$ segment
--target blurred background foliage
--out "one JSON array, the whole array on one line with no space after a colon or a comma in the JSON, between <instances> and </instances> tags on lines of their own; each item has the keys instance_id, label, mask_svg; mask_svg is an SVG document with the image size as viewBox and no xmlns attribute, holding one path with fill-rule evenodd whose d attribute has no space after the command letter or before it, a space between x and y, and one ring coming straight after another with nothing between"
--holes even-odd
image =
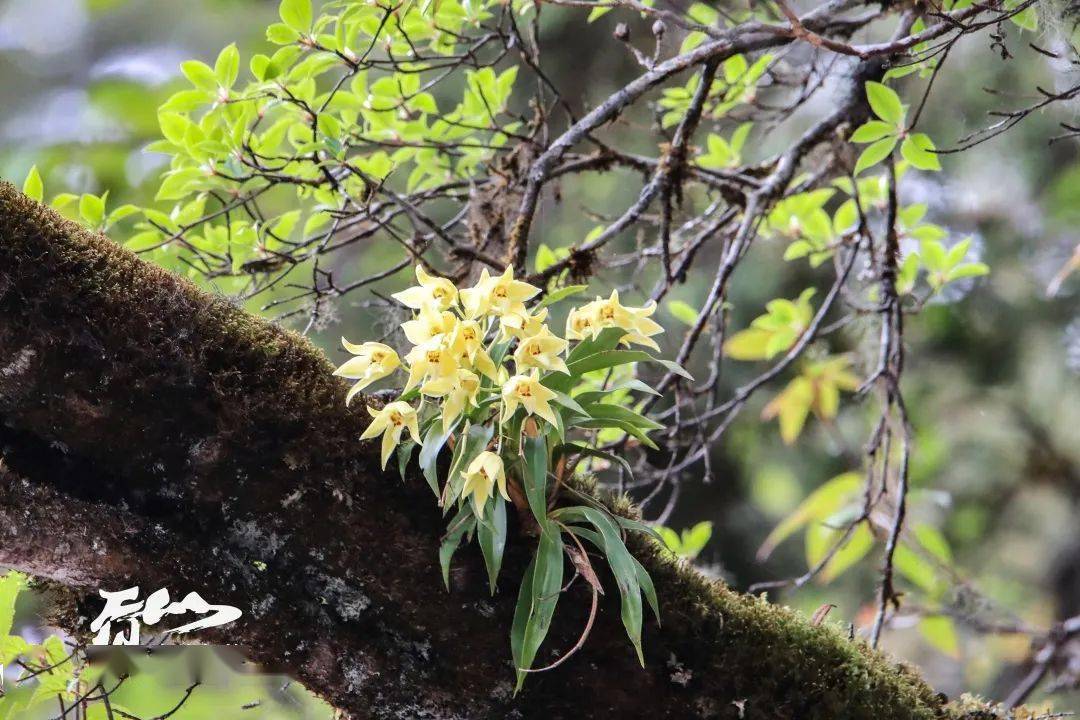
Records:
<instances>
[{"instance_id":1,"label":"blurred background foliage","mask_svg":"<svg viewBox=\"0 0 1080 720\"><path fill-rule=\"evenodd\" d=\"M998 698L1016 682L1029 647L1025 636L986 633L979 622L1011 618L1038 628L1080 612L1080 390L1080 281L1073 277L1051 298L1045 290L1080 242L1080 171L1075 140L1048 144L1060 121L1075 121L1075 104L1032 117L1008 133L967 153L944 156L942 174L908 173L901 186L904 203L926 202L929 219L957 236L972 235L975 254L993 269L989 277L957 284L909 324L905 391L917 434L912 471L912 522L945 540L951 575L946 589L956 622L894 622L885 638L886 649L921 666L934 686L952 695L964 689ZM277 3L261 0L0 0L0 175L19 184L36 163L49 194L109 191L109 208L130 202L150 206L167 158L142 150L159 136L156 108L170 94L188 85L179 72L180 61L195 57L211 64L221 47L236 41L245 68L251 53L268 50L263 29L276 18ZM783 444L775 423L762 423L759 412L783 385L757 397L713 452L712 474L682 485L680 500L668 521L676 551L737 588L801 574L808 567L802 529L761 560L758 552L771 530L828 480L859 466L866 406L843 407L834 422L811 421L795 445ZM986 111L1031 100L1014 94L1076 83L1080 70L1022 50L1032 38L1005 27L1005 43L1020 59L1003 59L984 34L962 40L940 76L923 122L941 148L987 123ZM579 9L545 7L546 68L569 102L580 110L639 72L632 56L611 39L613 16L584 26ZM616 213L635 198L637 185L614 173L579 177L560 186L562 200L538 218L534 236L555 249L580 239L596 224L583 209ZM775 297L795 298L811 281L806 264L781 262L784 244L771 240L744 263L731 286L731 327L744 328ZM824 603L835 605L827 621L862 626L870 621L879 560L873 552L837 578L773 597L810 615ZM329 712L304 700L299 707L273 702L284 681L231 673L228 693L203 692L174 718L194 718L261 699L243 717L324 716ZM128 704L150 713L166 711L198 672L208 678L225 671L220 660L192 662L179 657L149 660ZM336 361L343 358L337 338L371 336L377 321L358 307L365 298L348 296L312 336ZM761 147L742 148L746 157L766 157L827 109L828 95L816 97ZM664 354L672 356L686 309L671 301L661 310L668 332ZM696 308L710 279L708 272L692 274L673 297ZM627 121L618 131L627 151L655 152L651 136ZM750 363L728 362L725 386L734 388L760 371ZM358 268L385 265L387 251L372 243L351 259ZM27 595L19 606L17 626L33 633L35 600ZM615 268L596 282L633 290L635 281ZM1080 694L1057 696L1056 710L1080 709ZM859 347L859 328L847 328L843 345ZM646 23L631 24L631 32L649 37ZM405 286L411 277L401 272L391 290ZM1043 32L1057 19L1043 16Z\"/></svg>"}]
</instances>

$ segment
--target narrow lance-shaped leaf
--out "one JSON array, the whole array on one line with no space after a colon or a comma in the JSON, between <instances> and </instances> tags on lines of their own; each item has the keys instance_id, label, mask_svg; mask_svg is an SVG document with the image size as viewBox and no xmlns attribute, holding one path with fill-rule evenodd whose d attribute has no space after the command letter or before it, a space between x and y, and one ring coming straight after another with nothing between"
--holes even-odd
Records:
<instances>
[{"instance_id":1,"label":"narrow lance-shaped leaf","mask_svg":"<svg viewBox=\"0 0 1080 720\"><path fill-rule=\"evenodd\" d=\"M507 535L507 522L506 503L503 497L497 493L492 496L488 504L492 509L477 525L477 538L480 545L488 573L490 590L493 595L496 590L497 579L501 568Z\"/></svg>"},{"instance_id":2,"label":"narrow lance-shaped leaf","mask_svg":"<svg viewBox=\"0 0 1080 720\"><path fill-rule=\"evenodd\" d=\"M516 693L523 685L527 670L531 668L541 644L548 633L563 583L563 543L560 532L552 523L545 523L534 558L525 572L520 589L511 631L511 648L517 674Z\"/></svg>"}]
</instances>

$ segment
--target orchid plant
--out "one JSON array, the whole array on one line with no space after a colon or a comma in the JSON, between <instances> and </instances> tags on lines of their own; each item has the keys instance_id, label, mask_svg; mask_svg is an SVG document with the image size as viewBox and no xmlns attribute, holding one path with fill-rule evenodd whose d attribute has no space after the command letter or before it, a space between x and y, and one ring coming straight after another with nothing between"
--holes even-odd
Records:
<instances>
[{"instance_id":1,"label":"orchid plant","mask_svg":"<svg viewBox=\"0 0 1080 720\"><path fill-rule=\"evenodd\" d=\"M507 504L516 510L522 537L536 538L535 553L521 581L511 633L511 646L519 690L532 667L549 628L563 585L566 558L592 588L593 614L602 588L585 546L606 560L620 590L622 622L642 664L643 597L660 620L656 593L648 573L626 548L626 532L657 533L643 523L611 513L603 504L565 484L565 479L594 462L630 467L612 451L628 443L655 447L648 434L661 426L628 406L627 394L655 392L627 372L640 362L657 363L688 378L683 368L632 346L660 349L652 338L664 330L652 318L656 303L636 308L622 305L617 291L569 311L563 338L548 326L549 306L586 290L584 285L556 290L537 302L542 290L514 277L512 267L495 276L484 269L474 287L460 289L448 279L416 266L417 285L392 296L414 314L400 326L411 347L402 360L394 349L380 342L342 343L354 356L334 372L355 382L346 397L346 404L367 387L402 370L407 376L398 399L379 407L367 406L372 419L360 439L381 438L381 462L384 469L396 450L398 468L403 477L417 446L419 467L449 521L439 554L444 582L449 590L449 562L462 543L476 539L486 562L491 592L495 592L508 536Z\"/></svg>"}]
</instances>

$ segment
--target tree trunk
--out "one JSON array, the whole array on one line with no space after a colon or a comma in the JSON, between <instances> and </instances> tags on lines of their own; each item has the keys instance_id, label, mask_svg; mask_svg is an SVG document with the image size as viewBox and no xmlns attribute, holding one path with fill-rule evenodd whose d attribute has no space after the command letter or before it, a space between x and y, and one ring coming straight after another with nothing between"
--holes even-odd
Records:
<instances>
[{"instance_id":1,"label":"tree trunk","mask_svg":"<svg viewBox=\"0 0 1080 720\"><path fill-rule=\"evenodd\" d=\"M253 660L285 671L353 717L362 718L960 718L969 712L937 695L914 673L828 627L812 627L793 612L735 592L659 555L649 543L635 540L632 548L656 580L664 627L645 628L645 668L639 667L609 592L584 650L554 671L531 675L523 692L513 698L508 628L530 539L512 536L498 594L490 597L479 552L470 546L456 557L450 593L443 588L436 556L444 521L423 481L379 471L375 446L357 440L367 420L363 401L344 408L345 383L332 376L328 360L306 340L246 313L64 219L2 183L0 195L0 563L64 584L75 602L66 622L81 629L96 612L95 591L141 585L145 592L161 587L240 607L245 616L234 624L201 634L199 639L236 645ZM588 611L588 593L579 582L564 597L538 664L573 645Z\"/></svg>"}]
</instances>

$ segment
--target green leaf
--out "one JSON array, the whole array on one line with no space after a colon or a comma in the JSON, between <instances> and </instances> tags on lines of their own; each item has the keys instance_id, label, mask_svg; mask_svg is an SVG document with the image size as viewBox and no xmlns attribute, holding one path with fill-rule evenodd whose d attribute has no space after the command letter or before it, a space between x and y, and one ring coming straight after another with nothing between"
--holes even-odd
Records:
<instances>
[{"instance_id":1,"label":"green leaf","mask_svg":"<svg viewBox=\"0 0 1080 720\"><path fill-rule=\"evenodd\" d=\"M873 534L864 522L853 530L843 547L836 551L819 575L821 581L827 583L832 581L863 559L873 547L875 540ZM828 552L843 536L843 526L835 527L823 523L807 529L806 546L808 568L816 567Z\"/></svg>"},{"instance_id":2,"label":"green leaf","mask_svg":"<svg viewBox=\"0 0 1080 720\"><path fill-rule=\"evenodd\" d=\"M591 9L586 22L591 23L603 16L615 8L612 6L602 6Z\"/></svg>"},{"instance_id":3,"label":"green leaf","mask_svg":"<svg viewBox=\"0 0 1080 720\"><path fill-rule=\"evenodd\" d=\"M586 414L596 419L612 419L630 423L645 431L663 429L663 425L627 408L618 405L603 403L592 403L585 406Z\"/></svg>"},{"instance_id":4,"label":"green leaf","mask_svg":"<svg viewBox=\"0 0 1080 720\"><path fill-rule=\"evenodd\" d=\"M190 60L182 63L181 68L182 72L195 87L201 90L209 92L216 92L218 89L218 82L217 77L212 69L206 64L196 60Z\"/></svg>"},{"instance_id":5,"label":"green leaf","mask_svg":"<svg viewBox=\"0 0 1080 720\"><path fill-rule=\"evenodd\" d=\"M900 149L903 157L913 166L921 170L938 171L941 167L938 157L933 151L935 147L931 139L925 133L913 133L904 139Z\"/></svg>"},{"instance_id":6,"label":"green leaf","mask_svg":"<svg viewBox=\"0 0 1080 720\"><path fill-rule=\"evenodd\" d=\"M290 28L298 32L305 33L311 29L312 19L312 7L311 0L282 0L279 7L279 14L283 22Z\"/></svg>"},{"instance_id":7,"label":"green leaf","mask_svg":"<svg viewBox=\"0 0 1080 720\"><path fill-rule=\"evenodd\" d=\"M517 672L516 693L523 685L527 669L531 668L539 648L548 632L563 584L563 543L560 532L550 523L545 522L535 556L526 570L520 588L511 630L511 643L512 655Z\"/></svg>"},{"instance_id":8,"label":"green leaf","mask_svg":"<svg viewBox=\"0 0 1080 720\"><path fill-rule=\"evenodd\" d=\"M539 524L544 527L547 522L547 481L548 465L547 446L543 437L526 437L523 446L523 462L525 466L523 476L526 495L531 511Z\"/></svg>"},{"instance_id":9,"label":"green leaf","mask_svg":"<svg viewBox=\"0 0 1080 720\"><path fill-rule=\"evenodd\" d=\"M537 309L549 306L572 296L579 294L587 289L587 285L572 285L558 289L547 294L543 300L538 304Z\"/></svg>"},{"instance_id":10,"label":"green leaf","mask_svg":"<svg viewBox=\"0 0 1080 720\"><path fill-rule=\"evenodd\" d=\"M507 534L507 523L506 502L502 496L497 493L492 498L493 509L490 518L485 517L477 526L477 538L480 545L488 573L490 591L493 596L496 591L498 578L503 558Z\"/></svg>"},{"instance_id":11,"label":"green leaf","mask_svg":"<svg viewBox=\"0 0 1080 720\"><path fill-rule=\"evenodd\" d=\"M567 363L571 376L579 376L585 373L631 363L648 362L660 364L669 370L689 380L694 379L685 369L673 362L656 358L646 352L637 350L609 350L596 353Z\"/></svg>"},{"instance_id":12,"label":"green leaf","mask_svg":"<svg viewBox=\"0 0 1080 720\"><path fill-rule=\"evenodd\" d=\"M294 29L283 23L276 23L271 25L267 28L266 35L267 39L272 43L279 45L289 45L296 42L299 38L299 33Z\"/></svg>"},{"instance_id":13,"label":"green leaf","mask_svg":"<svg viewBox=\"0 0 1080 720\"><path fill-rule=\"evenodd\" d=\"M26 577L20 573L14 571L10 571L0 577L0 638L9 635L12 627L16 598L26 585Z\"/></svg>"},{"instance_id":14,"label":"green leaf","mask_svg":"<svg viewBox=\"0 0 1080 720\"><path fill-rule=\"evenodd\" d=\"M535 261L535 268L536 272L542 272L556 263L558 259L556 255L548 245L542 243L538 246Z\"/></svg>"},{"instance_id":15,"label":"green leaf","mask_svg":"<svg viewBox=\"0 0 1080 720\"><path fill-rule=\"evenodd\" d=\"M576 399L560 391L555 390L555 396L553 399L556 403L582 416L588 416L589 414L578 402Z\"/></svg>"},{"instance_id":16,"label":"green leaf","mask_svg":"<svg viewBox=\"0 0 1080 720\"><path fill-rule=\"evenodd\" d=\"M697 320L698 312L692 306L685 302L677 300L673 300L668 303L668 312L676 319L689 326L693 326Z\"/></svg>"},{"instance_id":17,"label":"green leaf","mask_svg":"<svg viewBox=\"0 0 1080 720\"><path fill-rule=\"evenodd\" d=\"M92 227L99 226L104 218L105 210L105 204L104 197L100 197L89 194L83 194L80 199L79 204L79 211L80 215L85 222Z\"/></svg>"},{"instance_id":18,"label":"green leaf","mask_svg":"<svg viewBox=\"0 0 1080 720\"><path fill-rule=\"evenodd\" d=\"M644 667L644 661L641 643L642 615L641 593L635 559L629 552L623 542L617 526L608 514L595 508L583 506L572 506L558 509L551 516L564 522L586 521L599 532L604 544L603 551L619 588L621 597L621 615L624 627L637 653L639 661Z\"/></svg>"},{"instance_id":19,"label":"green leaf","mask_svg":"<svg viewBox=\"0 0 1080 720\"><path fill-rule=\"evenodd\" d=\"M187 130L191 123L187 118L180 114L173 112L159 111L158 116L159 125L163 136L172 143L179 146L183 145Z\"/></svg>"},{"instance_id":20,"label":"green leaf","mask_svg":"<svg viewBox=\"0 0 1080 720\"><path fill-rule=\"evenodd\" d=\"M23 183L22 192L35 201L42 202L43 198L43 181L36 165L33 165L29 171Z\"/></svg>"},{"instance_id":21,"label":"green leaf","mask_svg":"<svg viewBox=\"0 0 1080 720\"><path fill-rule=\"evenodd\" d=\"M439 553L440 564L445 587L450 591L449 578L450 562L465 535L476 526L476 518L472 515L471 504L465 503L449 525L450 530L441 543Z\"/></svg>"},{"instance_id":22,"label":"green leaf","mask_svg":"<svg viewBox=\"0 0 1080 720\"><path fill-rule=\"evenodd\" d=\"M227 88L231 88L238 76L239 70L240 56L235 44L229 45L220 52L215 62L214 74L220 86Z\"/></svg>"},{"instance_id":23,"label":"green leaf","mask_svg":"<svg viewBox=\"0 0 1080 720\"><path fill-rule=\"evenodd\" d=\"M983 263L967 263L949 271L947 277L948 281L952 281L964 278L981 276L986 275L990 272L989 266Z\"/></svg>"},{"instance_id":24,"label":"green leaf","mask_svg":"<svg viewBox=\"0 0 1080 720\"><path fill-rule=\"evenodd\" d=\"M612 402L618 402L622 392L636 391L656 396L660 395L654 388L635 378L630 378L600 390L592 390L579 393L574 399L583 404L593 403L616 394L620 394L610 398Z\"/></svg>"},{"instance_id":25,"label":"green leaf","mask_svg":"<svg viewBox=\"0 0 1080 720\"><path fill-rule=\"evenodd\" d=\"M904 545L900 545L895 548L893 559L895 569L906 579L932 597L936 596L940 588L934 568L924 559Z\"/></svg>"},{"instance_id":26,"label":"green leaf","mask_svg":"<svg viewBox=\"0 0 1080 720\"><path fill-rule=\"evenodd\" d=\"M22 637L15 635L10 635L6 636L0 636L0 665L8 665L16 658L25 654L30 650L31 646Z\"/></svg>"},{"instance_id":27,"label":"green leaf","mask_svg":"<svg viewBox=\"0 0 1080 720\"><path fill-rule=\"evenodd\" d=\"M848 472L834 477L816 489L789 515L774 528L763 543L758 553L758 558L768 557L772 550L792 534L812 520L822 522L852 500L863 484L863 476L855 472Z\"/></svg>"},{"instance_id":28,"label":"green leaf","mask_svg":"<svg viewBox=\"0 0 1080 720\"><path fill-rule=\"evenodd\" d=\"M952 554L948 542L942 533L935 527L925 524L917 524L911 530L921 546L943 564L948 566L952 561Z\"/></svg>"},{"instance_id":29,"label":"green leaf","mask_svg":"<svg viewBox=\"0 0 1080 720\"><path fill-rule=\"evenodd\" d=\"M897 142L897 136L891 136L875 142L867 147L861 154L856 163L854 171L856 175L880 162L889 156L892 152Z\"/></svg>"},{"instance_id":30,"label":"green leaf","mask_svg":"<svg viewBox=\"0 0 1080 720\"><path fill-rule=\"evenodd\" d=\"M1010 20L1021 29L1035 32L1038 28L1038 20L1037 7L1031 6L1011 16ZM1004 8L1009 11L1013 10L1023 2L1023 0L1007 0L1004 4Z\"/></svg>"},{"instance_id":31,"label":"green leaf","mask_svg":"<svg viewBox=\"0 0 1080 720\"><path fill-rule=\"evenodd\" d=\"M627 333L623 329L616 327L609 327L601 330L595 338L590 337L581 341L571 350L566 359L567 364L603 351L613 350Z\"/></svg>"},{"instance_id":32,"label":"green leaf","mask_svg":"<svg viewBox=\"0 0 1080 720\"><path fill-rule=\"evenodd\" d=\"M619 515L611 515L619 526L628 531L640 532L647 535L662 544L666 544L665 541L658 531L658 529L646 524L646 523ZM606 508L602 508L606 513Z\"/></svg>"},{"instance_id":33,"label":"green leaf","mask_svg":"<svg viewBox=\"0 0 1080 720\"><path fill-rule=\"evenodd\" d=\"M959 644L955 624L952 619L946 616L930 616L920 620L918 626L920 634L932 646L944 654L954 658L959 657Z\"/></svg>"},{"instance_id":34,"label":"green leaf","mask_svg":"<svg viewBox=\"0 0 1080 720\"><path fill-rule=\"evenodd\" d=\"M851 136L850 141L857 143L869 143L874 142L897 133L897 128L890 124L882 121L875 120L871 120L859 127Z\"/></svg>"},{"instance_id":35,"label":"green leaf","mask_svg":"<svg viewBox=\"0 0 1080 720\"><path fill-rule=\"evenodd\" d=\"M944 272L948 270L947 259L947 253L942 243L936 240L926 240L920 243L920 247L919 254L923 265L929 272Z\"/></svg>"},{"instance_id":36,"label":"green leaf","mask_svg":"<svg viewBox=\"0 0 1080 720\"><path fill-rule=\"evenodd\" d=\"M604 460L611 463L621 465L628 474L632 476L632 469L627 460L619 456L594 448L578 443L565 443L555 447L555 453L559 454L568 455L575 453L589 457L593 457Z\"/></svg>"},{"instance_id":37,"label":"green leaf","mask_svg":"<svg viewBox=\"0 0 1080 720\"><path fill-rule=\"evenodd\" d=\"M418 460L421 469L428 483L436 497L440 496L439 483L437 472L437 459L440 451L447 441L454 428L453 425L444 432L441 418L436 417L436 421L431 424L423 439Z\"/></svg>"},{"instance_id":38,"label":"green leaf","mask_svg":"<svg viewBox=\"0 0 1080 720\"><path fill-rule=\"evenodd\" d=\"M644 566L635 558L631 557L635 567L638 583L644 596L653 612L658 625L661 623L659 604L654 584L650 576Z\"/></svg>"},{"instance_id":39,"label":"green leaf","mask_svg":"<svg viewBox=\"0 0 1080 720\"><path fill-rule=\"evenodd\" d=\"M887 86L877 82L869 81L865 83L868 101L875 114L882 120L898 128L903 126L907 114L897 93Z\"/></svg>"},{"instance_id":40,"label":"green leaf","mask_svg":"<svg viewBox=\"0 0 1080 720\"><path fill-rule=\"evenodd\" d=\"M172 172L165 176L155 197L156 200L177 200L186 196L189 192L192 184L206 177L199 168L184 168Z\"/></svg>"},{"instance_id":41,"label":"green leaf","mask_svg":"<svg viewBox=\"0 0 1080 720\"><path fill-rule=\"evenodd\" d=\"M588 419L577 422L574 427L587 429L606 428L617 429L632 436L644 445L652 449L658 449L658 446L639 428L633 423L611 418L601 418L599 419Z\"/></svg>"}]
</instances>

